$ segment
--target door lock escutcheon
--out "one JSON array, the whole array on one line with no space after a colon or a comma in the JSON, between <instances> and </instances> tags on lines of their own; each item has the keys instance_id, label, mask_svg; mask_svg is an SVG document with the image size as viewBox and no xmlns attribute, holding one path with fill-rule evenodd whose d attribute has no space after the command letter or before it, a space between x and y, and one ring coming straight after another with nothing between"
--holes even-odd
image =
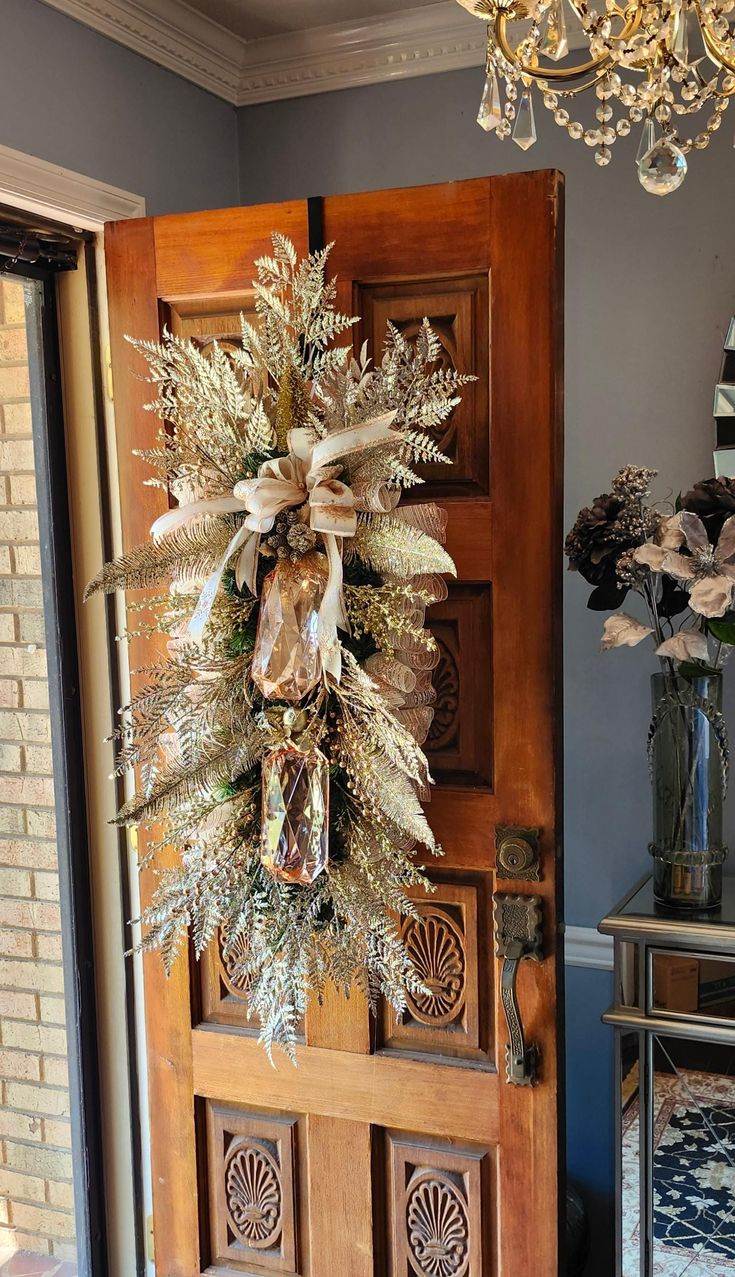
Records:
<instances>
[{"instance_id":1,"label":"door lock escutcheon","mask_svg":"<svg viewBox=\"0 0 735 1277\"><path fill-rule=\"evenodd\" d=\"M541 877L540 866L539 828L508 826L497 826L495 831L496 853L496 874L498 878L509 879L516 881L539 881Z\"/></svg>"},{"instance_id":2,"label":"door lock escutcheon","mask_svg":"<svg viewBox=\"0 0 735 1277\"><path fill-rule=\"evenodd\" d=\"M538 1048L533 1044L526 1045L518 1004L516 986L519 964L526 957L540 962L542 955L542 897L497 893L493 897L496 956L502 960L501 975L501 998L507 1025L509 1042L506 1048L506 1079L509 1084L526 1086L535 1084L538 1068Z\"/></svg>"}]
</instances>

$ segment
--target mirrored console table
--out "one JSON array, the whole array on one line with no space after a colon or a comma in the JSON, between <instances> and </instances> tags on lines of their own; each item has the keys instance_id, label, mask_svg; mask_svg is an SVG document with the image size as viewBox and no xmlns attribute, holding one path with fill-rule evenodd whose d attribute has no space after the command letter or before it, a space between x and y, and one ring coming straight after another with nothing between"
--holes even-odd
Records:
<instances>
[{"instance_id":1,"label":"mirrored console table","mask_svg":"<svg viewBox=\"0 0 735 1277\"><path fill-rule=\"evenodd\" d=\"M599 930L614 937L615 1002L603 1019L615 1027L617 1275L621 1277L735 1277L735 879L727 880L720 910L685 915L655 904L650 878L638 884L600 925Z\"/></svg>"}]
</instances>

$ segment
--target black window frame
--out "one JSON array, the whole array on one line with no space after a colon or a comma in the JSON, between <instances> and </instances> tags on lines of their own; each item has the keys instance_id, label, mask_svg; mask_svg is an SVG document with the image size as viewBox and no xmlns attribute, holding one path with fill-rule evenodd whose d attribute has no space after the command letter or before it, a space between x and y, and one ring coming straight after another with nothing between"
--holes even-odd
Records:
<instances>
[{"instance_id":1,"label":"black window frame","mask_svg":"<svg viewBox=\"0 0 735 1277\"><path fill-rule=\"evenodd\" d=\"M37 264L15 257L0 263L0 275L34 283L38 304L26 305L28 360L50 710L63 959L78 1277L109 1277L105 1198L98 1029L93 938L93 920L78 641L57 303L57 262L39 260ZM91 237L77 234L80 251Z\"/></svg>"}]
</instances>

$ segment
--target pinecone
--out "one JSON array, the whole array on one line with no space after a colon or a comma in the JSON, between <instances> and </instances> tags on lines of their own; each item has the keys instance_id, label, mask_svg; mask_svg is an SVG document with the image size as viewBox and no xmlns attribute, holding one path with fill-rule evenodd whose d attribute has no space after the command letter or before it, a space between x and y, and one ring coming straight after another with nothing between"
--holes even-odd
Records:
<instances>
[{"instance_id":1,"label":"pinecone","mask_svg":"<svg viewBox=\"0 0 735 1277\"><path fill-rule=\"evenodd\" d=\"M315 547L318 535L306 524L302 522L295 511L289 511L277 516L273 529L266 539L266 544L274 551L277 558L296 562Z\"/></svg>"}]
</instances>

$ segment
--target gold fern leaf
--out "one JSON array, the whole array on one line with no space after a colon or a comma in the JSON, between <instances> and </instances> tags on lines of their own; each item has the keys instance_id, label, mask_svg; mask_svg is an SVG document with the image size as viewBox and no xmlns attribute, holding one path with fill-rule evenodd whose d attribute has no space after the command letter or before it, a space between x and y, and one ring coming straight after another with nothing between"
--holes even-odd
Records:
<instances>
[{"instance_id":1,"label":"gold fern leaf","mask_svg":"<svg viewBox=\"0 0 735 1277\"><path fill-rule=\"evenodd\" d=\"M240 522L237 518L228 517L206 518L138 546L104 566L87 586L84 593L84 601L97 592L112 593L118 590L141 589L157 584L175 569L195 575L205 575L219 562Z\"/></svg>"},{"instance_id":2,"label":"gold fern leaf","mask_svg":"<svg viewBox=\"0 0 735 1277\"><path fill-rule=\"evenodd\" d=\"M158 819L180 803L199 797L214 786L233 780L251 768L257 759L258 746L253 739L240 740L201 759L196 766L186 769L172 769L165 773L149 796L138 793L121 807L114 823L118 825L135 825Z\"/></svg>"},{"instance_id":3,"label":"gold fern leaf","mask_svg":"<svg viewBox=\"0 0 735 1277\"><path fill-rule=\"evenodd\" d=\"M359 517L357 531L348 548L370 569L381 574L406 577L435 573L446 573L456 576L456 569L453 560L443 547L430 536L419 529L406 524L402 520L380 515L364 515Z\"/></svg>"}]
</instances>

